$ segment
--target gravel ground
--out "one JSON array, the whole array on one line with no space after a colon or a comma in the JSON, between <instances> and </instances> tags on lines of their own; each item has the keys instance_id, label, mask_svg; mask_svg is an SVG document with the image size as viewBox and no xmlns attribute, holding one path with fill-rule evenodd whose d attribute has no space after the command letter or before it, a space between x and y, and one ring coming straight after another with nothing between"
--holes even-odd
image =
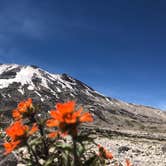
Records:
<instances>
[{"instance_id":1,"label":"gravel ground","mask_svg":"<svg viewBox=\"0 0 166 166\"><path fill-rule=\"evenodd\" d=\"M113 153L114 159L116 159L124 164L125 160L126 159L130 159L131 163L132 161L133 166L166 166L166 142L164 141L153 141L146 139L131 138L119 137L112 137L111 139L98 136L96 140L96 142L100 144L105 147Z\"/></svg>"}]
</instances>

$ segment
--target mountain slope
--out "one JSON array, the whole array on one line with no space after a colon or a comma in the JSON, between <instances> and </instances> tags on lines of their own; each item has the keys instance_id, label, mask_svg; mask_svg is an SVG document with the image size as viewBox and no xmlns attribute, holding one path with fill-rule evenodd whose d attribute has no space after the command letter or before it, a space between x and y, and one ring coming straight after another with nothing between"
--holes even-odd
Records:
<instances>
[{"instance_id":1,"label":"mountain slope","mask_svg":"<svg viewBox=\"0 0 166 166\"><path fill-rule=\"evenodd\" d=\"M164 112L153 108L140 105L131 104L118 100L108 97L104 96L97 92L87 85L80 81L71 77L66 74L52 74L37 67L33 66L26 66L14 64L0 64L0 99L1 103L0 108L2 114L3 111L3 118L10 117L11 111L17 104L20 101L29 97L33 98L36 103L41 105L42 109L46 111L55 106L55 102L60 102L68 100L75 100L84 107L85 110L89 110L94 116L95 120L94 125L100 125L100 127L104 127L116 129L121 130L150 130L160 132L164 131L165 129L166 116Z\"/></svg>"}]
</instances>

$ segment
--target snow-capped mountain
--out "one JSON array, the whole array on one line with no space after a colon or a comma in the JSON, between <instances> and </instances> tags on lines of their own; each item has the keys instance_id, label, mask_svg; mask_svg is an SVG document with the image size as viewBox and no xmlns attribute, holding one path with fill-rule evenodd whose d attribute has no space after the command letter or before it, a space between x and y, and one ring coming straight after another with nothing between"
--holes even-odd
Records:
<instances>
[{"instance_id":1,"label":"snow-capped mountain","mask_svg":"<svg viewBox=\"0 0 166 166\"><path fill-rule=\"evenodd\" d=\"M9 116L10 118L11 110L16 106L18 102L29 97L33 98L36 103L40 104L43 110L48 110L51 108L53 108L56 102L60 102L68 100L76 100L79 104L83 105L84 109L91 111L96 119L94 123L96 125L100 124L101 127L111 127L120 129L123 128L129 129L130 128L145 128L153 124L157 124L164 125L166 118L165 113L159 110L153 108L140 105L131 104L105 96L97 92L87 85L80 81L66 74L52 74L39 68L35 66L26 66L14 64L0 64L0 102L1 100L0 108L1 114L3 111L3 116Z\"/></svg>"},{"instance_id":2,"label":"snow-capped mountain","mask_svg":"<svg viewBox=\"0 0 166 166\"><path fill-rule=\"evenodd\" d=\"M16 101L21 98L31 97L37 100L42 102L54 100L54 104L56 100L57 101L63 101L69 99L75 99L79 101L85 105L86 101L91 100L91 102L102 101L109 102L108 98L100 94L85 84L80 81L73 78L65 74L51 74L37 67L33 66L24 66L13 64L15 65L10 65L2 64L4 65L0 65L0 93L1 91L0 98L2 99L13 100L13 96L15 98L14 101Z\"/></svg>"}]
</instances>

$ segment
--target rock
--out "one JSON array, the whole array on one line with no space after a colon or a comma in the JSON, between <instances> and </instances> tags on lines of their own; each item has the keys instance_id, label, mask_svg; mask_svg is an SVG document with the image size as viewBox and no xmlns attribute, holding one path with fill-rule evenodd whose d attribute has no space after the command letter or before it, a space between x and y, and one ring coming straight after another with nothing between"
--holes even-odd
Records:
<instances>
[{"instance_id":1,"label":"rock","mask_svg":"<svg viewBox=\"0 0 166 166\"><path fill-rule=\"evenodd\" d=\"M136 154L140 154L142 152L138 149L133 149L132 152Z\"/></svg>"},{"instance_id":2,"label":"rock","mask_svg":"<svg viewBox=\"0 0 166 166\"><path fill-rule=\"evenodd\" d=\"M12 154L10 154L8 155L1 160L0 162L0 166L17 166L17 161L16 157Z\"/></svg>"},{"instance_id":3,"label":"rock","mask_svg":"<svg viewBox=\"0 0 166 166\"><path fill-rule=\"evenodd\" d=\"M130 148L126 146L122 146L118 148L118 153L123 153L130 150Z\"/></svg>"},{"instance_id":4,"label":"rock","mask_svg":"<svg viewBox=\"0 0 166 166\"><path fill-rule=\"evenodd\" d=\"M166 144L164 145L163 146L161 149L163 153L166 153Z\"/></svg>"}]
</instances>

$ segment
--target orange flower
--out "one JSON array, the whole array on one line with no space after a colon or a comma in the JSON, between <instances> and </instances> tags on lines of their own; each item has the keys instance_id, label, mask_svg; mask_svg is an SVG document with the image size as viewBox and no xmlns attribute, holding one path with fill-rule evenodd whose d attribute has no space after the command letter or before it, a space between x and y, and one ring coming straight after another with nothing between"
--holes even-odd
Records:
<instances>
[{"instance_id":1,"label":"orange flower","mask_svg":"<svg viewBox=\"0 0 166 166\"><path fill-rule=\"evenodd\" d=\"M24 114L28 112L28 108L29 110L32 106L32 100L33 99L29 98L25 101L23 101L18 104L16 109L13 110L12 115L15 120L18 120L22 118Z\"/></svg>"},{"instance_id":2,"label":"orange flower","mask_svg":"<svg viewBox=\"0 0 166 166\"><path fill-rule=\"evenodd\" d=\"M5 130L6 134L13 140L17 140L16 139L25 135L28 129L28 126L22 124L22 121L17 121L15 122Z\"/></svg>"},{"instance_id":3,"label":"orange flower","mask_svg":"<svg viewBox=\"0 0 166 166\"><path fill-rule=\"evenodd\" d=\"M5 142L3 145L5 149L5 153L4 154L6 155L10 153L16 148L19 143L20 145L20 140L17 141Z\"/></svg>"},{"instance_id":4,"label":"orange flower","mask_svg":"<svg viewBox=\"0 0 166 166\"><path fill-rule=\"evenodd\" d=\"M38 127L36 123L34 123L31 129L28 133L28 135L33 135L37 130L38 132Z\"/></svg>"},{"instance_id":5,"label":"orange flower","mask_svg":"<svg viewBox=\"0 0 166 166\"><path fill-rule=\"evenodd\" d=\"M92 122L93 120L93 119L90 113L87 112L83 114L82 115L79 120L81 122Z\"/></svg>"},{"instance_id":6,"label":"orange flower","mask_svg":"<svg viewBox=\"0 0 166 166\"><path fill-rule=\"evenodd\" d=\"M19 121L17 121L15 122L5 130L6 134L13 140L15 140L19 139L23 137L27 137L26 136L34 134L38 129L38 127L36 123L35 122L30 130L29 126L25 125L24 126L21 120Z\"/></svg>"},{"instance_id":7,"label":"orange flower","mask_svg":"<svg viewBox=\"0 0 166 166\"><path fill-rule=\"evenodd\" d=\"M50 127L57 127L63 132L68 132L70 134L76 135L77 131L76 128L80 123L87 122L92 122L93 120L92 115L89 113L82 113L83 111L83 109L81 108L77 110L76 111L75 105L76 105L74 101L70 101L65 103L60 103L56 104L56 110L52 110L50 111L51 119L49 119L46 123L47 126Z\"/></svg>"},{"instance_id":8,"label":"orange flower","mask_svg":"<svg viewBox=\"0 0 166 166\"><path fill-rule=\"evenodd\" d=\"M31 128L28 126L23 124L21 120L15 122L10 126L5 130L5 131L7 135L10 139L12 141L4 143L5 150L6 150L5 154L7 154L11 152L12 150L16 148L18 144L20 144L22 140L29 138L27 137L35 133L38 129L38 128L37 124L33 124L32 128Z\"/></svg>"},{"instance_id":9,"label":"orange flower","mask_svg":"<svg viewBox=\"0 0 166 166\"><path fill-rule=\"evenodd\" d=\"M113 159L113 157L112 153L108 151L103 147L100 145L98 145L99 151L99 156L104 158L107 159Z\"/></svg>"},{"instance_id":10,"label":"orange flower","mask_svg":"<svg viewBox=\"0 0 166 166\"><path fill-rule=\"evenodd\" d=\"M57 132L53 132L49 134L48 135L49 138L53 138L57 137L59 133Z\"/></svg>"},{"instance_id":11,"label":"orange flower","mask_svg":"<svg viewBox=\"0 0 166 166\"><path fill-rule=\"evenodd\" d=\"M48 127L54 127L59 125L59 122L57 120L53 119L49 119L49 121L48 119L46 123Z\"/></svg>"},{"instance_id":12,"label":"orange flower","mask_svg":"<svg viewBox=\"0 0 166 166\"><path fill-rule=\"evenodd\" d=\"M67 132L63 132L63 133L60 131L55 131L48 134L49 139L50 138L54 138L59 136L60 137L65 138L63 137L67 136Z\"/></svg>"},{"instance_id":13,"label":"orange flower","mask_svg":"<svg viewBox=\"0 0 166 166\"><path fill-rule=\"evenodd\" d=\"M25 101L23 101L18 104L17 108L18 108L20 112L26 112L28 107L29 109L32 105L32 100L33 99L29 98Z\"/></svg>"},{"instance_id":14,"label":"orange flower","mask_svg":"<svg viewBox=\"0 0 166 166\"><path fill-rule=\"evenodd\" d=\"M21 113L16 109L14 111L13 109L12 115L14 119L21 119L22 117Z\"/></svg>"},{"instance_id":15,"label":"orange flower","mask_svg":"<svg viewBox=\"0 0 166 166\"><path fill-rule=\"evenodd\" d=\"M130 160L128 159L126 159L126 166L132 166Z\"/></svg>"}]
</instances>

